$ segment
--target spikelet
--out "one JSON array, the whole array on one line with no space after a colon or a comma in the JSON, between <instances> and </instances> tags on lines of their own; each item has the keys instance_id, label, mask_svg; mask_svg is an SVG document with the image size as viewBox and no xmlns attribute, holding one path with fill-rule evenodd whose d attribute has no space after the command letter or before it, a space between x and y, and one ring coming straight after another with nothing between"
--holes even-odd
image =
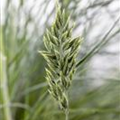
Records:
<instances>
[{"instance_id":1,"label":"spikelet","mask_svg":"<svg viewBox=\"0 0 120 120\"><path fill-rule=\"evenodd\" d=\"M48 67L46 69L46 79L48 83L49 87L49 92L58 102L61 108L61 109L66 110L68 107L68 99L66 93L72 82L73 76L75 72L76 68L76 58L79 51L79 48L82 40L81 37L73 38L72 37L72 31L74 26L71 26L70 28L70 16L65 13L65 10L62 10L60 6L58 4L57 6L57 11L56 18L53 24L49 30L46 30L46 32L43 39L46 50L47 51L40 51L40 52L43 56L47 62Z\"/></svg>"}]
</instances>

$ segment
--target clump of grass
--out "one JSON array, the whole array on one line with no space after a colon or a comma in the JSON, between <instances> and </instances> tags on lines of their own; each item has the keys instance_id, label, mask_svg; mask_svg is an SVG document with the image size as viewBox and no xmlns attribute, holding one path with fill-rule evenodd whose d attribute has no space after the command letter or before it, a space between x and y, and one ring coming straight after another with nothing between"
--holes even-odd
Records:
<instances>
[{"instance_id":1,"label":"clump of grass","mask_svg":"<svg viewBox=\"0 0 120 120\"><path fill-rule=\"evenodd\" d=\"M44 36L44 44L46 48L46 51L40 51L40 52L43 56L47 62L48 67L46 69L46 79L49 85L49 92L56 100L59 104L60 108L65 112L66 116L66 120L68 120L69 108L68 96L67 93L70 86L72 82L73 76L75 72L76 68L76 58L79 51L79 47L81 43L81 37L73 38L72 37L72 32L74 25L71 25L70 27L70 16L65 12L66 11L61 9L60 5L57 5L57 13L55 21L49 30L46 30L46 32Z\"/></svg>"}]
</instances>

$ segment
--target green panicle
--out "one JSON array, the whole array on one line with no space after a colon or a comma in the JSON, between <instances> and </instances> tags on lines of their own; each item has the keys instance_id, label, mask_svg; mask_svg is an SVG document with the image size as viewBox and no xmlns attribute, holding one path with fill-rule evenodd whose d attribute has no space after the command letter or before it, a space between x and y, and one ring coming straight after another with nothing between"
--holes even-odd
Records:
<instances>
[{"instance_id":1,"label":"green panicle","mask_svg":"<svg viewBox=\"0 0 120 120\"><path fill-rule=\"evenodd\" d=\"M49 89L50 90L48 90L52 97L56 99L54 100L57 100L62 110L64 110L68 109L68 103L67 92L69 88L71 85L76 68L76 58L79 51L79 49L82 40L81 37L73 38L72 37L72 32L74 27L75 26L70 24L70 16L67 14L66 14L65 10L62 10L58 3L57 6L57 12L55 21L49 30L46 30L46 33L44 37L44 43L46 50L47 51L40 51L40 52L47 62L48 67L46 69L46 79L48 83Z\"/></svg>"}]
</instances>

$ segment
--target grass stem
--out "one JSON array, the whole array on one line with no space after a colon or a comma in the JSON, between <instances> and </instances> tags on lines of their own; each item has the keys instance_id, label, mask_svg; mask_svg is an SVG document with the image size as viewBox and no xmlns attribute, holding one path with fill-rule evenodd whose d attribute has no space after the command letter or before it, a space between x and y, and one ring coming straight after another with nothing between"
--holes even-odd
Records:
<instances>
[{"instance_id":1,"label":"grass stem","mask_svg":"<svg viewBox=\"0 0 120 120\"><path fill-rule=\"evenodd\" d=\"M64 120L69 120L69 112L67 108L65 112L66 119Z\"/></svg>"},{"instance_id":2,"label":"grass stem","mask_svg":"<svg viewBox=\"0 0 120 120\"><path fill-rule=\"evenodd\" d=\"M10 108L10 101L8 89L8 82L6 72L6 56L4 54L4 47L2 41L3 43L2 39L3 41L3 38L1 34L0 41L0 84L1 86L0 87L1 91L0 89L1 93L1 97L0 95L2 102L2 103L4 106L3 110L4 116L4 120L13 120L12 117L11 111ZM2 28L0 28L1 32L2 30Z\"/></svg>"},{"instance_id":3,"label":"grass stem","mask_svg":"<svg viewBox=\"0 0 120 120\"><path fill-rule=\"evenodd\" d=\"M11 111L9 105L10 105L10 101L8 89L8 85L7 84L9 83L7 83L6 68L6 60L4 56L3 55L2 60L0 58L2 65L1 63L1 68L0 72L1 76L1 82L0 80L1 84L1 92L2 96L1 94L2 98L2 104L5 105L3 109L4 112L4 116L5 120L12 120L12 116Z\"/></svg>"}]
</instances>

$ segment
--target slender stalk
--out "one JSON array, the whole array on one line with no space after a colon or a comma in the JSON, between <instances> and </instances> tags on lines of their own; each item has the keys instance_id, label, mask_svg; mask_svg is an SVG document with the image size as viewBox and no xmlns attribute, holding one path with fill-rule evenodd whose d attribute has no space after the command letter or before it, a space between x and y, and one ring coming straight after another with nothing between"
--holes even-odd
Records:
<instances>
[{"instance_id":1,"label":"slender stalk","mask_svg":"<svg viewBox=\"0 0 120 120\"><path fill-rule=\"evenodd\" d=\"M25 98L25 104L29 105L29 93ZM24 114L24 120L26 120L26 119L28 112L29 111L25 111ZM29 80L27 84L26 83L26 88L29 87Z\"/></svg>"},{"instance_id":2,"label":"slender stalk","mask_svg":"<svg viewBox=\"0 0 120 120\"><path fill-rule=\"evenodd\" d=\"M12 120L12 118L11 111L9 105L10 107L10 101L9 96L7 83L6 70L6 63L5 65L6 62L6 58L3 62L3 68L2 66L3 73L0 74L3 74L3 79L1 79L1 81L2 89L1 87L2 91L1 89L3 100L3 104L5 105L4 110L5 120Z\"/></svg>"},{"instance_id":3,"label":"slender stalk","mask_svg":"<svg viewBox=\"0 0 120 120\"><path fill-rule=\"evenodd\" d=\"M64 120L69 120L69 110L67 108L65 112L66 119Z\"/></svg>"},{"instance_id":4,"label":"slender stalk","mask_svg":"<svg viewBox=\"0 0 120 120\"><path fill-rule=\"evenodd\" d=\"M4 120L14 120L12 118L11 111L9 105L10 107L10 101L8 89L7 83L8 79L7 81L6 68L6 58L4 54L4 50L3 43L2 44L3 40L2 34L1 33L1 35L0 40L0 84L1 86L0 87L1 91L0 89L1 93L1 99L4 106L3 110L4 116ZM1 27L0 30L1 32L2 33L2 29Z\"/></svg>"},{"instance_id":5,"label":"slender stalk","mask_svg":"<svg viewBox=\"0 0 120 120\"><path fill-rule=\"evenodd\" d=\"M69 102L68 95L68 91L66 91L67 101L67 108L65 109L65 113L66 119L64 120L69 120Z\"/></svg>"}]
</instances>

